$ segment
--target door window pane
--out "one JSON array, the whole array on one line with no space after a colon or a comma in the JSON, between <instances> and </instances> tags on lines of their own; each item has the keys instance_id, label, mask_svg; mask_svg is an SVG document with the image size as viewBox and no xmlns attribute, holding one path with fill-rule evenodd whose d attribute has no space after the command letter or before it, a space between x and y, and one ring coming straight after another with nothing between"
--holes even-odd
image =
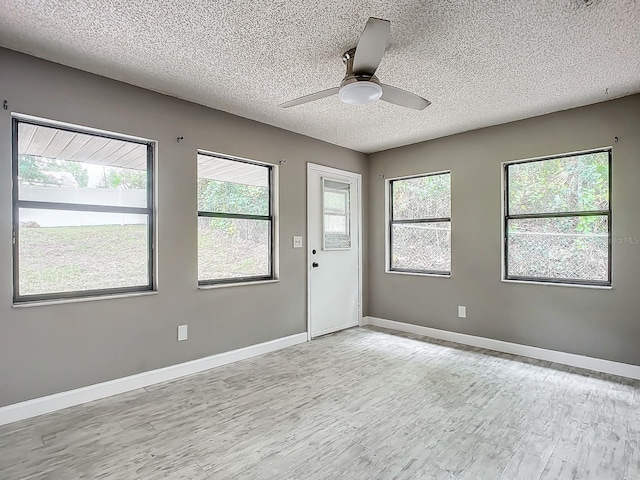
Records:
<instances>
[{"instance_id":1,"label":"door window pane","mask_svg":"<svg viewBox=\"0 0 640 480\"><path fill-rule=\"evenodd\" d=\"M323 250L347 249L351 248L350 215L350 184L346 182L342 182L323 178Z\"/></svg>"}]
</instances>

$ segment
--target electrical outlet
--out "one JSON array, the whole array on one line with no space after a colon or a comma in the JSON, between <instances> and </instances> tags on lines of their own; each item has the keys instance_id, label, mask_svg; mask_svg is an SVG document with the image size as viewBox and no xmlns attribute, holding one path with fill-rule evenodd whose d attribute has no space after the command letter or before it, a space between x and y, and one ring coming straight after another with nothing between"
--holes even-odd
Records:
<instances>
[{"instance_id":1,"label":"electrical outlet","mask_svg":"<svg viewBox=\"0 0 640 480\"><path fill-rule=\"evenodd\" d=\"M458 317L461 318L466 318L466 306L458 306Z\"/></svg>"},{"instance_id":2,"label":"electrical outlet","mask_svg":"<svg viewBox=\"0 0 640 480\"><path fill-rule=\"evenodd\" d=\"M303 246L303 237L301 236L293 236L293 248L302 248Z\"/></svg>"},{"instance_id":3,"label":"electrical outlet","mask_svg":"<svg viewBox=\"0 0 640 480\"><path fill-rule=\"evenodd\" d=\"M182 341L187 340L188 336L187 329L187 325L179 325L178 328L178 336L177 341Z\"/></svg>"}]
</instances>

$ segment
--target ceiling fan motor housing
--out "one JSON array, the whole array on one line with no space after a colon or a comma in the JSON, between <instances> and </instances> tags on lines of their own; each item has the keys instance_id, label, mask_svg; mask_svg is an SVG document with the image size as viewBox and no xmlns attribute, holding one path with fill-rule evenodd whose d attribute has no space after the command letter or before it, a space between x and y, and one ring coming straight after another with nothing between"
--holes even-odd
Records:
<instances>
[{"instance_id":1,"label":"ceiling fan motor housing","mask_svg":"<svg viewBox=\"0 0 640 480\"><path fill-rule=\"evenodd\" d=\"M343 61L346 66L346 74L340 84L340 89L338 95L340 99L345 103L356 105L361 105L375 102L382 96L383 92L379 79L375 75L364 72L353 73L353 60L356 48L352 48L343 54Z\"/></svg>"}]
</instances>

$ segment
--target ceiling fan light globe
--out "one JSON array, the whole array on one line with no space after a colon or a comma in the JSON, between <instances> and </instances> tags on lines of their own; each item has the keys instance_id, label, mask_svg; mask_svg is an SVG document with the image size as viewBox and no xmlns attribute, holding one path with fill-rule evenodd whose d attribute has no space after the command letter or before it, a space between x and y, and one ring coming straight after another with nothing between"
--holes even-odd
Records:
<instances>
[{"instance_id":1,"label":"ceiling fan light globe","mask_svg":"<svg viewBox=\"0 0 640 480\"><path fill-rule=\"evenodd\" d=\"M347 84L341 87L338 95L341 101L348 104L357 105L361 105L373 103L381 97L383 92L381 86L376 83L369 81L359 81Z\"/></svg>"}]
</instances>

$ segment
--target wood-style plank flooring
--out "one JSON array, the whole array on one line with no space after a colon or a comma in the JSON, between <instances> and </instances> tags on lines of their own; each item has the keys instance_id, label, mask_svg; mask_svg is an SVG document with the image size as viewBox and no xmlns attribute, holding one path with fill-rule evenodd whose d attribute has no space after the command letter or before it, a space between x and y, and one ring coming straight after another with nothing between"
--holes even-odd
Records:
<instances>
[{"instance_id":1,"label":"wood-style plank flooring","mask_svg":"<svg viewBox=\"0 0 640 480\"><path fill-rule=\"evenodd\" d=\"M78 479L127 480L183 479L198 480L246 479L251 480L390 479L483 480L640 479L640 383L550 364L375 328L357 328L330 335L308 343L185 378L0 427L0 479L74 480Z\"/></svg>"}]
</instances>

